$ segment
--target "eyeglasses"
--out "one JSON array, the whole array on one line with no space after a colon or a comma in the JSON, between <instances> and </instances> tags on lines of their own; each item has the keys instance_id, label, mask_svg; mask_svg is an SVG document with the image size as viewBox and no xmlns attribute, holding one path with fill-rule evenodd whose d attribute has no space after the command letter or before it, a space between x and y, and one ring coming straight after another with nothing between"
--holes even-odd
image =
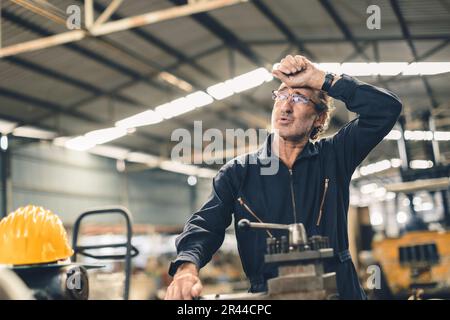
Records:
<instances>
[{"instance_id":1,"label":"eyeglasses","mask_svg":"<svg viewBox=\"0 0 450 320\"><path fill-rule=\"evenodd\" d=\"M285 101L291 97L294 104L306 104L311 101L314 105L314 102L309 98L303 95L296 93L291 94L286 92L280 92L277 90L273 90L272 93L272 99L275 101Z\"/></svg>"}]
</instances>

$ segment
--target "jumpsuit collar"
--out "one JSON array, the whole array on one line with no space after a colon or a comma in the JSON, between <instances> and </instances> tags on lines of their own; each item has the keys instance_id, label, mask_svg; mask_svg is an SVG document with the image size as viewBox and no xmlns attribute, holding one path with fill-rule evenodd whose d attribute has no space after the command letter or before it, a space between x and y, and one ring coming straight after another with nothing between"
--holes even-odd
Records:
<instances>
[{"instance_id":1,"label":"jumpsuit collar","mask_svg":"<svg viewBox=\"0 0 450 320\"><path fill-rule=\"evenodd\" d=\"M272 154L272 143L274 135L272 132L266 139L265 141L259 150L258 150L257 154L258 159L263 160L277 159L279 158L274 155L276 154ZM301 153L297 156L296 161L300 159L307 158L309 158L318 154L319 152L317 146L317 144L310 141L308 141Z\"/></svg>"}]
</instances>

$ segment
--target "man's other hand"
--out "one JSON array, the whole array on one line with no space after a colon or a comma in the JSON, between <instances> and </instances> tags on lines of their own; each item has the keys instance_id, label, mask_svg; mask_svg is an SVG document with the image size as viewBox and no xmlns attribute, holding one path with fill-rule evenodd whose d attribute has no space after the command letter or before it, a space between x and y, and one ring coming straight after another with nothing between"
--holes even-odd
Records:
<instances>
[{"instance_id":1,"label":"man's other hand","mask_svg":"<svg viewBox=\"0 0 450 320\"><path fill-rule=\"evenodd\" d=\"M198 276L198 271L196 265L192 263L184 263L178 268L173 280L167 289L165 297L165 300L190 300L195 297L199 296L203 288L200 280Z\"/></svg>"}]
</instances>

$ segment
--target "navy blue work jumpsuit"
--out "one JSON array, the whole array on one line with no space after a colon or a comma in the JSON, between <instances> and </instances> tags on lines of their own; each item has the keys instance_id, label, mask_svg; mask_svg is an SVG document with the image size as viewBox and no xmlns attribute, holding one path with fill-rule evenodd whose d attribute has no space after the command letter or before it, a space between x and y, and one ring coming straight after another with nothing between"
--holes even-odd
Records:
<instances>
[{"instance_id":1,"label":"navy blue work jumpsuit","mask_svg":"<svg viewBox=\"0 0 450 320\"><path fill-rule=\"evenodd\" d=\"M273 157L270 146L271 135L257 152L236 158L223 166L213 180L213 190L207 202L189 218L182 233L176 239L177 257L170 265L169 274L173 275L180 264L187 261L195 264L200 268L207 264L223 242L225 230L231 223L233 213L235 223L244 218L256 222L255 218L236 200L240 198L256 213L263 222L287 224L302 222L305 226L308 236L320 235L329 237L331 246L336 254L336 258L326 264L326 272L336 271L338 292L341 299L365 299L365 294L360 285L348 248L347 214L349 203L349 184L354 170L368 154L390 131L401 113L402 105L398 97L389 91L365 83L344 74L329 91L329 95L344 102L349 111L355 112L358 116L343 127L333 136L306 144L290 171L280 160L278 173L271 175L261 175L261 168L267 165L267 159ZM235 225L239 253L244 270L251 284L249 292L259 292L267 290L267 279L277 276L276 266L264 264L267 233L263 230L240 231ZM274 230L273 234L278 237L285 235L284 231Z\"/></svg>"}]
</instances>

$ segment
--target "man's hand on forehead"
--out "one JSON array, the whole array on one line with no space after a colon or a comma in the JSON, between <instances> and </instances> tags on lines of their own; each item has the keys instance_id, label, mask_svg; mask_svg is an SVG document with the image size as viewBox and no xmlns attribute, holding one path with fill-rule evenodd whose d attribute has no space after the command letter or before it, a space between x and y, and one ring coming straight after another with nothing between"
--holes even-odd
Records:
<instances>
[{"instance_id":1,"label":"man's hand on forehead","mask_svg":"<svg viewBox=\"0 0 450 320\"><path fill-rule=\"evenodd\" d=\"M306 63L305 58L297 54L294 58L292 55L289 55L284 58L281 61L278 65L278 70L288 75L293 74L294 74L301 71L306 68Z\"/></svg>"},{"instance_id":2,"label":"man's hand on forehead","mask_svg":"<svg viewBox=\"0 0 450 320\"><path fill-rule=\"evenodd\" d=\"M310 60L300 55L293 56L289 55L284 58L278 64L274 65L274 69L272 71L273 76L279 79L289 88L298 88L305 87L313 89L320 90L325 79L325 72L316 68Z\"/></svg>"}]
</instances>

